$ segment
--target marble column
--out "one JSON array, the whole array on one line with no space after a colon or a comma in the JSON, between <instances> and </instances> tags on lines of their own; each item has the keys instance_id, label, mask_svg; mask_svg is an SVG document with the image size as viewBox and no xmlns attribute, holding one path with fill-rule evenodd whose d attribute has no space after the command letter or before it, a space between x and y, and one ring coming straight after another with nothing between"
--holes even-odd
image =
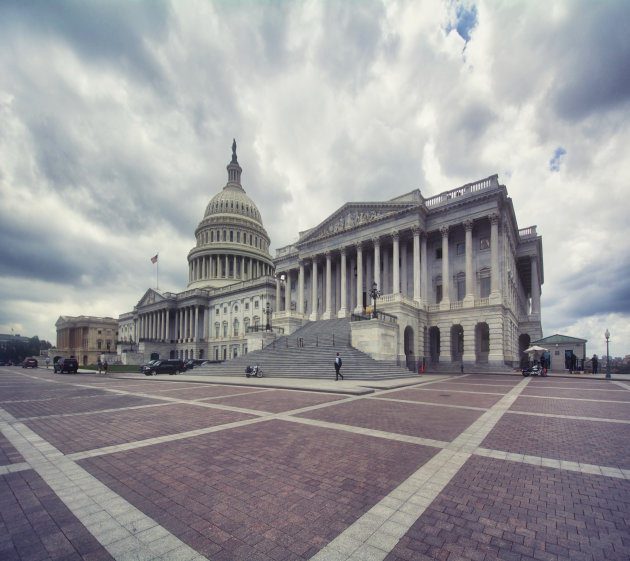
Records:
<instances>
[{"instance_id":1,"label":"marble column","mask_svg":"<svg viewBox=\"0 0 630 561\"><path fill-rule=\"evenodd\" d=\"M412 228L413 236L413 299L417 302L421 302L420 287L420 243L419 239L420 235L420 228L416 227Z\"/></svg>"},{"instance_id":2,"label":"marble column","mask_svg":"<svg viewBox=\"0 0 630 561\"><path fill-rule=\"evenodd\" d=\"M428 272L427 249L427 241L428 239L426 231L421 234L421 300L425 303L429 301L428 294Z\"/></svg>"},{"instance_id":3,"label":"marble column","mask_svg":"<svg viewBox=\"0 0 630 561\"><path fill-rule=\"evenodd\" d=\"M449 229L447 225L439 229L442 236L442 300L440 304L440 309L450 309L450 281L449 258L448 250L449 246L448 241Z\"/></svg>"},{"instance_id":4,"label":"marble column","mask_svg":"<svg viewBox=\"0 0 630 561\"><path fill-rule=\"evenodd\" d=\"M540 287L538 275L538 270L537 257L532 255L531 260L531 314L540 317Z\"/></svg>"},{"instance_id":5,"label":"marble column","mask_svg":"<svg viewBox=\"0 0 630 561\"><path fill-rule=\"evenodd\" d=\"M491 229L491 237L490 241L491 249L491 282L490 303L500 303L501 297L500 291L499 274L499 243L498 228L499 218L498 214L494 213L490 215Z\"/></svg>"},{"instance_id":6,"label":"marble column","mask_svg":"<svg viewBox=\"0 0 630 561\"><path fill-rule=\"evenodd\" d=\"M392 292L394 295L400 293L400 268L399 245L399 234L397 231L392 234L393 244L393 255L392 259L393 275L393 283Z\"/></svg>"},{"instance_id":7,"label":"marble column","mask_svg":"<svg viewBox=\"0 0 630 561\"><path fill-rule=\"evenodd\" d=\"M356 304L355 313L359 314L363 314L363 263L362 246L361 242L356 244L357 256L357 262L356 269L357 267L356 288Z\"/></svg>"},{"instance_id":8,"label":"marble column","mask_svg":"<svg viewBox=\"0 0 630 561\"><path fill-rule=\"evenodd\" d=\"M341 268L340 295L341 303L340 308L338 311L338 317L342 318L347 316L347 281L346 277L347 273L346 268L346 248L344 247L340 249L341 258L340 256L341 262L340 266Z\"/></svg>"},{"instance_id":9,"label":"marble column","mask_svg":"<svg viewBox=\"0 0 630 561\"><path fill-rule=\"evenodd\" d=\"M194 325L194 332L193 336L195 341L199 340L198 332L199 324L199 306L195 304Z\"/></svg>"},{"instance_id":10,"label":"marble column","mask_svg":"<svg viewBox=\"0 0 630 561\"><path fill-rule=\"evenodd\" d=\"M279 313L281 310L281 283L280 276L279 272L276 276L275 280L276 286L276 299L275 297L276 303L275 301L276 307L276 313Z\"/></svg>"},{"instance_id":11,"label":"marble column","mask_svg":"<svg viewBox=\"0 0 630 561\"><path fill-rule=\"evenodd\" d=\"M463 307L474 307L474 288L473 263L473 249L472 238L473 220L465 220L463 224L465 231L465 279L466 291L463 303Z\"/></svg>"},{"instance_id":12,"label":"marble column","mask_svg":"<svg viewBox=\"0 0 630 561\"><path fill-rule=\"evenodd\" d=\"M318 265L317 258L313 256L312 265L312 277L311 281L312 297L312 308L310 316L310 321L317 321L318 317Z\"/></svg>"},{"instance_id":13,"label":"marble column","mask_svg":"<svg viewBox=\"0 0 630 561\"><path fill-rule=\"evenodd\" d=\"M291 270L287 270L285 274L285 310L288 315L291 311Z\"/></svg>"},{"instance_id":14,"label":"marble column","mask_svg":"<svg viewBox=\"0 0 630 561\"><path fill-rule=\"evenodd\" d=\"M325 296L325 311L322 319L331 319L332 315L332 271L332 256L330 251L327 251L325 255L326 259L325 286L326 293Z\"/></svg>"},{"instance_id":15,"label":"marble column","mask_svg":"<svg viewBox=\"0 0 630 561\"><path fill-rule=\"evenodd\" d=\"M304 261L300 259L299 264L298 289L298 295L297 310L300 315L304 315L304 278L305 274L304 267Z\"/></svg>"},{"instance_id":16,"label":"marble column","mask_svg":"<svg viewBox=\"0 0 630 561\"><path fill-rule=\"evenodd\" d=\"M381 245L380 238L373 238L374 248L374 271L373 278L379 290L383 291L382 283L381 278L381 257L380 253Z\"/></svg>"}]
</instances>

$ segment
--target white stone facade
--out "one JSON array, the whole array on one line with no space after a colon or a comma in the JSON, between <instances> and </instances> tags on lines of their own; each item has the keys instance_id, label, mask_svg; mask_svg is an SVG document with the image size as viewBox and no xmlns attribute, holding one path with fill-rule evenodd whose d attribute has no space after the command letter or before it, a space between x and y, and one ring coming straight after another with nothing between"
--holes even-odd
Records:
<instances>
[{"instance_id":1,"label":"white stone facade","mask_svg":"<svg viewBox=\"0 0 630 561\"><path fill-rule=\"evenodd\" d=\"M313 229L303 232L296 243L277 250L275 262L277 273L276 326L296 317L312 321L361 314L371 305L370 290L376 287L382 294L377 300L377 310L397 318L398 332L396 350L392 355L384 351L380 336L374 336L371 354L376 358L446 363L518 365L523 348L519 346L520 335L527 334L532 340L541 337L540 297L543 280L542 242L534 226L519 230L506 187L499 184L497 175L426 199L417 190L389 201L348 203ZM357 330L357 342L365 340L364 327L353 323L353 336Z\"/></svg>"},{"instance_id":2,"label":"white stone facade","mask_svg":"<svg viewBox=\"0 0 630 561\"><path fill-rule=\"evenodd\" d=\"M119 316L120 339L148 359L153 352L161 357L227 360L264 345L271 334L260 331L271 318L274 327L291 333L308 321L361 316L371 309L370 288L379 289L377 321L352 322L353 344L378 359L439 364L467 364L518 365L525 341L541 338L540 297L543 280L542 241L534 226L519 230L507 189L493 176L426 199L418 189L388 201L348 203L313 228L300 234L297 243L278 249L274 260L269 254L270 241L257 208L241 186L235 143L226 186L211 200L195 233L196 244L189 254L189 289L178 294L149 289L132 312Z\"/></svg>"}]
</instances>

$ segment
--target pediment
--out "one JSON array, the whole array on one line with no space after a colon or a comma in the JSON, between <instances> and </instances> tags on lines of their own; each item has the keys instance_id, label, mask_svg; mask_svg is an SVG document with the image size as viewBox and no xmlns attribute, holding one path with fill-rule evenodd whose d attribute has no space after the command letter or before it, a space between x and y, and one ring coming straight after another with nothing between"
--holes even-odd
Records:
<instances>
[{"instance_id":1,"label":"pediment","mask_svg":"<svg viewBox=\"0 0 630 561\"><path fill-rule=\"evenodd\" d=\"M317 226L305 233L298 243L301 244L332 236L377 222L397 214L410 208L417 206L417 204L408 202L399 202L395 203L391 202L376 202L374 203L348 203L342 207Z\"/></svg>"},{"instance_id":2,"label":"pediment","mask_svg":"<svg viewBox=\"0 0 630 561\"><path fill-rule=\"evenodd\" d=\"M154 289L148 289L138 303L136 307L141 307L161 302L167 300L161 293Z\"/></svg>"}]
</instances>

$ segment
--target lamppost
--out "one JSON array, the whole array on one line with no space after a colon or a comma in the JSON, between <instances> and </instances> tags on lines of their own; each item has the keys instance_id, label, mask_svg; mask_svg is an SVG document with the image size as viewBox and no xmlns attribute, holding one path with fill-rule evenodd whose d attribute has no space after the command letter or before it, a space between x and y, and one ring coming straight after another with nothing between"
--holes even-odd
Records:
<instances>
[{"instance_id":1,"label":"lamppost","mask_svg":"<svg viewBox=\"0 0 630 561\"><path fill-rule=\"evenodd\" d=\"M272 312L271 307L269 302L267 302L265 310L266 318L267 316L266 326L266 330L269 331L272 329L271 324L271 316Z\"/></svg>"},{"instance_id":2,"label":"lamppost","mask_svg":"<svg viewBox=\"0 0 630 561\"><path fill-rule=\"evenodd\" d=\"M375 318L377 317L376 308L376 302L377 298L381 296L382 294L380 290L378 289L377 284L378 283L374 282L373 281L372 288L369 292L369 294L374 303L372 314L372 317Z\"/></svg>"},{"instance_id":3,"label":"lamppost","mask_svg":"<svg viewBox=\"0 0 630 561\"><path fill-rule=\"evenodd\" d=\"M605 334L607 349L607 356L606 375L606 379L611 379L610 364L609 343L610 333L608 329L607 328Z\"/></svg>"}]
</instances>

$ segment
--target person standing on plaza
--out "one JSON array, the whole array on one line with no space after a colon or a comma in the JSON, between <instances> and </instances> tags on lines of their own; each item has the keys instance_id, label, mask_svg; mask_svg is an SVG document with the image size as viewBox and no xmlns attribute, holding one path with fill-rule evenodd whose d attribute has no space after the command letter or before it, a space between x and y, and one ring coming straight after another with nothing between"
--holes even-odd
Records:
<instances>
[{"instance_id":1,"label":"person standing on plaza","mask_svg":"<svg viewBox=\"0 0 630 561\"><path fill-rule=\"evenodd\" d=\"M98 364L98 369L99 375L102 374L102 369L103 365L101 360L99 357L98 361L97 366Z\"/></svg>"},{"instance_id":2,"label":"person standing on plaza","mask_svg":"<svg viewBox=\"0 0 630 561\"><path fill-rule=\"evenodd\" d=\"M340 369L342 365L342 360L338 352L337 351L336 356L336 357L334 362L336 375L336 382L340 376L343 381L344 378L342 374L340 373Z\"/></svg>"},{"instance_id":3,"label":"person standing on plaza","mask_svg":"<svg viewBox=\"0 0 630 561\"><path fill-rule=\"evenodd\" d=\"M50 364L50 360L51 360L49 356L47 356L45 360L46 364L46 368L48 369Z\"/></svg>"},{"instance_id":4,"label":"person standing on plaza","mask_svg":"<svg viewBox=\"0 0 630 561\"><path fill-rule=\"evenodd\" d=\"M107 375L108 369L108 363L106 359L103 364L104 374Z\"/></svg>"},{"instance_id":5,"label":"person standing on plaza","mask_svg":"<svg viewBox=\"0 0 630 561\"><path fill-rule=\"evenodd\" d=\"M598 360L596 355L594 354L592 358L592 374L597 374L598 370Z\"/></svg>"}]
</instances>

